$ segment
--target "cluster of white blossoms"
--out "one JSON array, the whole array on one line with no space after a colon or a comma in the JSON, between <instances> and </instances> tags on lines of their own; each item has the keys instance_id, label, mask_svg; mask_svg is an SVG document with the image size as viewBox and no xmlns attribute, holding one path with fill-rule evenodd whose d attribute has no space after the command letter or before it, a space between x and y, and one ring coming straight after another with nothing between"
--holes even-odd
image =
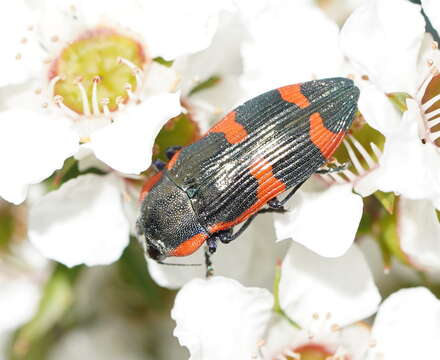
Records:
<instances>
[{"instance_id":1,"label":"cluster of white blossoms","mask_svg":"<svg viewBox=\"0 0 440 360\"><path fill-rule=\"evenodd\" d=\"M148 272L158 285L179 290L171 315L176 323L174 334L189 351L191 360L251 359L340 360L400 360L433 357L440 334L440 300L425 286L398 290L382 301L380 283L376 284L364 253L354 239L365 233L377 236L387 268L393 256L435 282L440 269L440 49L430 33L426 33L421 8L440 33L440 3L436 0L423 0L420 6L405 0L374 0L319 3L313 0L172 0L150 1L20 0L0 5L0 29L6 36L2 45L0 76L0 197L13 204L25 203L28 208L27 239L44 257L71 267L78 265L108 265L118 260L134 234L141 184L147 178L157 136L165 124L183 113L203 131L242 101L279 86L321 78L341 76L352 78L360 89L359 112L352 129L334 157L350 166L341 172L312 177L290 200L287 214L260 215L239 239L219 249L213 258L216 275L206 280L204 267L163 266L147 258ZM0 348L13 329L29 319L38 304L40 287L47 274L47 262L26 259L26 271L0 258L0 266L15 270L0 274ZM177 262L192 264L203 263L203 249ZM6 302L19 302L21 311L3 317ZM368 230L360 230L361 219Z\"/></svg>"}]
</instances>

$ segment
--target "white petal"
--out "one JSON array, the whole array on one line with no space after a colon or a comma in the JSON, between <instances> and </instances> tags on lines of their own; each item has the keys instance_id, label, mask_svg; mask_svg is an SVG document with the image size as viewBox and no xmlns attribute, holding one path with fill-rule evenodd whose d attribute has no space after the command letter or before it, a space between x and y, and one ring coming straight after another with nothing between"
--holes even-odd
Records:
<instances>
[{"instance_id":1,"label":"white petal","mask_svg":"<svg viewBox=\"0 0 440 360\"><path fill-rule=\"evenodd\" d=\"M152 150L154 141L162 126L171 118L178 115L181 111L180 100L180 93L173 94L164 94L152 97L137 106L128 106L127 109L119 114L115 122L97 131L91 135L91 143L87 145L93 150L98 158L106 163L111 167L121 172L132 174L139 173L147 169L151 162Z\"/></svg>"},{"instance_id":2,"label":"white petal","mask_svg":"<svg viewBox=\"0 0 440 360\"><path fill-rule=\"evenodd\" d=\"M440 224L435 209L430 200L411 200L401 197L399 203L399 231L400 245L403 251L409 258L412 263L426 270L436 271L440 271Z\"/></svg>"},{"instance_id":3,"label":"white petal","mask_svg":"<svg viewBox=\"0 0 440 360\"><path fill-rule=\"evenodd\" d=\"M292 210L285 214L277 214L275 217L275 226L278 240L282 240L290 238L322 256L331 257L341 256L349 248L353 241L362 215L363 204L361 196L352 193L352 188L350 184L344 185L334 185L323 191L314 192L300 191L294 196L293 200L288 203L288 207Z\"/></svg>"},{"instance_id":4,"label":"white petal","mask_svg":"<svg viewBox=\"0 0 440 360\"><path fill-rule=\"evenodd\" d=\"M37 308L41 293L38 284L30 278L20 278L16 277L12 278L8 277L0 276L0 332L2 331L11 330L28 321L34 314Z\"/></svg>"},{"instance_id":5,"label":"white petal","mask_svg":"<svg viewBox=\"0 0 440 360\"><path fill-rule=\"evenodd\" d=\"M178 73L172 68L167 67L160 64L154 61L150 66L147 74L145 80L144 91L147 96L156 95L160 93L167 92L174 92L179 84L180 80Z\"/></svg>"},{"instance_id":6,"label":"white petal","mask_svg":"<svg viewBox=\"0 0 440 360\"><path fill-rule=\"evenodd\" d=\"M421 1L424 12L425 12L434 28L438 31L440 31L440 4L438 1L434 0L423 0Z\"/></svg>"},{"instance_id":7,"label":"white petal","mask_svg":"<svg viewBox=\"0 0 440 360\"><path fill-rule=\"evenodd\" d=\"M429 140L423 145L418 133L418 124L421 122L419 109L414 100L407 100L408 109L404 114L398 129L391 135L387 137L383 154L380 160L381 182L381 186L380 190L387 192L393 191L411 199L432 198L439 195L440 189L440 157L436 147Z\"/></svg>"},{"instance_id":8,"label":"white petal","mask_svg":"<svg viewBox=\"0 0 440 360\"><path fill-rule=\"evenodd\" d=\"M369 359L377 359L377 355L381 354L384 359L417 359L430 358L438 352L438 340L440 337L440 301L426 288L419 287L417 288L403 289L393 294L384 301L379 310L374 323L373 330L373 336L377 344Z\"/></svg>"},{"instance_id":9,"label":"white petal","mask_svg":"<svg viewBox=\"0 0 440 360\"><path fill-rule=\"evenodd\" d=\"M362 87L358 104L359 110L369 125L386 136L393 132L399 125L402 118L395 107L384 93L378 89L375 85L369 83L369 85Z\"/></svg>"},{"instance_id":10,"label":"white petal","mask_svg":"<svg viewBox=\"0 0 440 360\"><path fill-rule=\"evenodd\" d=\"M212 258L215 274L236 279L246 286L256 286L271 289L273 285L274 274L277 258L282 258L287 250L287 243L276 244L272 216L262 215L257 218L241 237L227 245L219 244L216 254ZM149 272L153 279L161 286L171 288L179 288L195 277L205 278L204 249L202 248L191 256L167 260L167 262L180 263L200 264L203 266L193 267L176 267L157 264L154 260L148 259Z\"/></svg>"},{"instance_id":11,"label":"white petal","mask_svg":"<svg viewBox=\"0 0 440 360\"><path fill-rule=\"evenodd\" d=\"M153 57L161 56L167 59L173 59L178 56L196 52L208 47L214 35L218 25L218 18L219 14L222 10L231 9L231 2L227 0L219 0L207 2L202 0L189 0L184 2L177 0L164 0L159 2L148 2L144 4L144 15L142 33L145 38Z\"/></svg>"},{"instance_id":12,"label":"white petal","mask_svg":"<svg viewBox=\"0 0 440 360\"><path fill-rule=\"evenodd\" d=\"M121 187L120 180L111 175L104 176L90 175L84 175L63 184L61 188L48 194L30 208L29 231L29 239L42 254L68 266L72 266L84 263L89 266L103 264L108 264L118 259L128 243L129 237L129 225L124 213L121 201Z\"/></svg>"},{"instance_id":13,"label":"white petal","mask_svg":"<svg viewBox=\"0 0 440 360\"><path fill-rule=\"evenodd\" d=\"M293 244L286 258L283 262L280 286L280 299L281 305L296 322L305 327L309 326L313 332L316 327L329 328L334 324L344 326L365 318L371 315L375 312L380 301L380 297L367 264L362 254L354 244L344 256L332 259L320 257L300 245ZM311 322L316 322L313 318L313 314L318 314L320 320L314 326Z\"/></svg>"},{"instance_id":14,"label":"white petal","mask_svg":"<svg viewBox=\"0 0 440 360\"><path fill-rule=\"evenodd\" d=\"M404 91L414 95L416 88L417 74L416 69L417 59L425 29L425 23L420 12L420 7L404 0L372 0L365 2L357 9L353 13L345 24L341 32L341 46L345 53L362 74L365 74L385 92ZM399 13L396 17L396 9L399 9Z\"/></svg>"},{"instance_id":15,"label":"white petal","mask_svg":"<svg viewBox=\"0 0 440 360\"><path fill-rule=\"evenodd\" d=\"M244 65L243 85L250 95L256 95L279 86L300 82L313 79L334 76L340 73L343 61L342 53L339 51L338 40L339 31L337 25L328 19L321 10L315 6L303 5L296 2L285 1L275 3L248 20L247 24L250 34L250 40L245 43L242 50ZM313 31L304 31L309 28L313 23Z\"/></svg>"},{"instance_id":16,"label":"white petal","mask_svg":"<svg viewBox=\"0 0 440 360\"><path fill-rule=\"evenodd\" d=\"M2 172L0 179L0 196L9 201L18 204L26 198L27 185L38 183L52 174L54 170L61 168L65 159L77 152L79 139L68 119L51 117L42 113L17 109L0 112L0 132L3 136L0 142L0 165Z\"/></svg>"},{"instance_id":17,"label":"white petal","mask_svg":"<svg viewBox=\"0 0 440 360\"><path fill-rule=\"evenodd\" d=\"M191 353L190 360L196 360L251 359L257 352L257 344L262 337L270 317L273 300L272 296L267 290L256 288L246 288L234 280L221 277L215 277L208 280L195 279L183 287L177 295L171 316L177 323L174 334L182 345L187 347Z\"/></svg>"},{"instance_id":18,"label":"white petal","mask_svg":"<svg viewBox=\"0 0 440 360\"><path fill-rule=\"evenodd\" d=\"M28 7L23 0L18 0L11 3L7 3L3 2L0 6L0 33L3 34L2 39L2 50L0 54L0 86L11 84L17 84L29 79L40 69L42 64L43 52L35 38L35 30L31 31L29 29L30 25L35 27L35 17L32 11Z\"/></svg>"}]
</instances>

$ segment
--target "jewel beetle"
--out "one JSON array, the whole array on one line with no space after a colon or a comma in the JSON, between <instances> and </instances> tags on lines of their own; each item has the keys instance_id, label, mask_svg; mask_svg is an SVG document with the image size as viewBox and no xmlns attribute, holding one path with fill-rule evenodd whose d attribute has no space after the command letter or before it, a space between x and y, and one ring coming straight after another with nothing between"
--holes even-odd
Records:
<instances>
[{"instance_id":1,"label":"jewel beetle","mask_svg":"<svg viewBox=\"0 0 440 360\"><path fill-rule=\"evenodd\" d=\"M259 213L284 210L283 205L308 178L315 173L324 172L321 168L329 160L350 127L356 113L359 90L349 78L330 78L285 86L269 91L246 102L229 113L208 131L206 135L196 142L183 148L172 148L167 152L170 160L167 164L156 163L159 172L144 185L141 196L141 213L137 222L138 232L145 237L146 251L151 258L161 262L168 256L185 256L191 254L206 242L210 253L214 253L219 242L228 243L238 237ZM289 190L288 194L282 201L276 197ZM234 227L241 223L241 228L234 232Z\"/></svg>"}]
</instances>

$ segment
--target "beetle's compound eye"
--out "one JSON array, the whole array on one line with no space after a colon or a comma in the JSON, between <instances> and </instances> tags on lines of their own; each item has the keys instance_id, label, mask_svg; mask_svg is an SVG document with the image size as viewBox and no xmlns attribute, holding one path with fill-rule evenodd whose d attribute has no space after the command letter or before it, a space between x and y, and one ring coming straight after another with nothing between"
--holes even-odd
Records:
<instances>
[{"instance_id":1,"label":"beetle's compound eye","mask_svg":"<svg viewBox=\"0 0 440 360\"><path fill-rule=\"evenodd\" d=\"M153 259L153 260L160 261L164 260L166 258L165 254L162 253L160 247L156 244L152 242L147 240L146 243L147 252L149 257Z\"/></svg>"}]
</instances>

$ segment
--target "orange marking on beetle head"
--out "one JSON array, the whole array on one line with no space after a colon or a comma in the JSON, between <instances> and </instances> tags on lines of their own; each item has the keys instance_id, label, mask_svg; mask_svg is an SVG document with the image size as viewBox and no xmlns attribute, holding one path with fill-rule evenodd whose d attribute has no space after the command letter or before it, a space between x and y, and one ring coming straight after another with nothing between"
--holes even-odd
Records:
<instances>
[{"instance_id":1,"label":"orange marking on beetle head","mask_svg":"<svg viewBox=\"0 0 440 360\"><path fill-rule=\"evenodd\" d=\"M334 133L326 128L323 120L317 111L310 116L310 137L312 142L318 147L322 154L326 159L330 158L341 142L345 134L345 130L338 133Z\"/></svg>"},{"instance_id":2,"label":"orange marking on beetle head","mask_svg":"<svg viewBox=\"0 0 440 360\"><path fill-rule=\"evenodd\" d=\"M236 144L240 142L246 138L248 134L245 128L241 124L236 121L236 112L232 111L221 120L220 122L210 129L208 133L223 133L227 141L231 144Z\"/></svg>"},{"instance_id":3,"label":"orange marking on beetle head","mask_svg":"<svg viewBox=\"0 0 440 360\"><path fill-rule=\"evenodd\" d=\"M249 170L252 175L258 182L257 195L257 201L237 218L232 221L219 223L209 227L209 232L212 233L229 228L244 221L245 220L260 209L271 199L277 196L286 190L285 184L274 176L271 164L266 159L258 159L251 164Z\"/></svg>"},{"instance_id":4,"label":"orange marking on beetle head","mask_svg":"<svg viewBox=\"0 0 440 360\"><path fill-rule=\"evenodd\" d=\"M181 148L180 150L178 150L167 164L166 167L169 170L173 168L177 161L180 154L182 150Z\"/></svg>"},{"instance_id":5,"label":"orange marking on beetle head","mask_svg":"<svg viewBox=\"0 0 440 360\"><path fill-rule=\"evenodd\" d=\"M163 174L162 170L161 172L158 173L154 175L145 182L141 190L139 201L142 202L153 187L161 178Z\"/></svg>"},{"instance_id":6,"label":"orange marking on beetle head","mask_svg":"<svg viewBox=\"0 0 440 360\"><path fill-rule=\"evenodd\" d=\"M311 104L310 103L306 96L304 96L301 92L301 84L297 84L293 85L290 85L278 88L278 92L280 93L281 97L283 100L294 104L303 109L309 106Z\"/></svg>"},{"instance_id":7,"label":"orange marking on beetle head","mask_svg":"<svg viewBox=\"0 0 440 360\"><path fill-rule=\"evenodd\" d=\"M186 256L191 254L195 252L205 241L209 236L207 234L203 233L199 233L186 240L177 247L177 248L170 252L169 256Z\"/></svg>"}]
</instances>

